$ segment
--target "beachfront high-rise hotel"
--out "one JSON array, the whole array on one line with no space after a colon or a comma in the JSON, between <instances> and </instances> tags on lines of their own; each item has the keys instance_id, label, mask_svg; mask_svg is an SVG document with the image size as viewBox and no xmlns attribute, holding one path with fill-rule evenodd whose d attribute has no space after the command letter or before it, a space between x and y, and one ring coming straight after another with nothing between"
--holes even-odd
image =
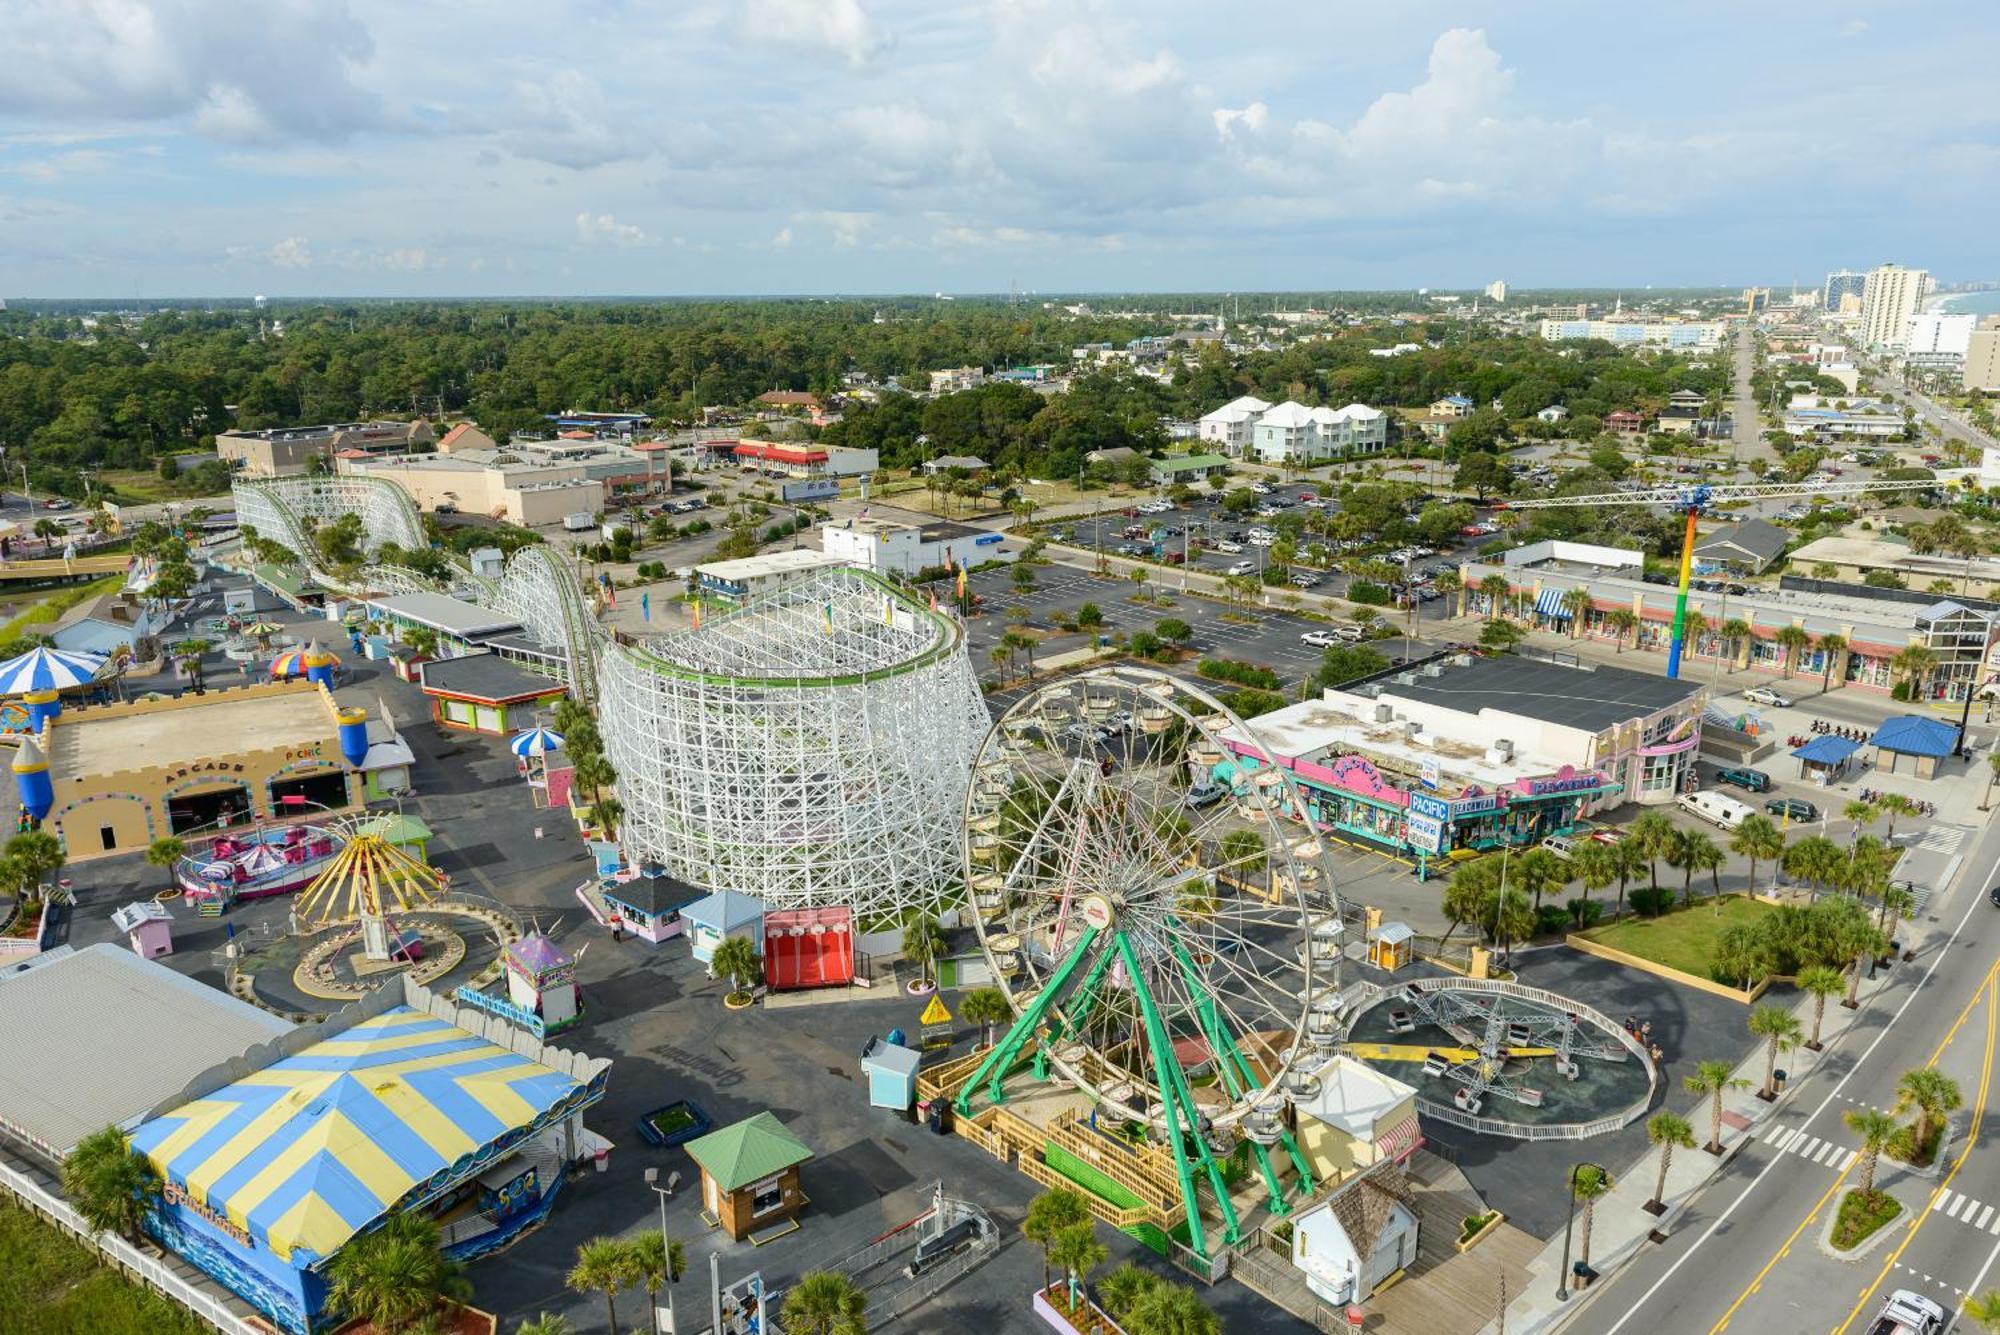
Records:
<instances>
[{"instance_id":1,"label":"beachfront high-rise hotel","mask_svg":"<svg viewBox=\"0 0 2000 1335\"><path fill-rule=\"evenodd\" d=\"M1929 273L1920 269L1908 269L1896 264L1884 264L1868 271L1864 288L1862 311L1862 342L1869 347L1897 352L1906 347L1909 321L1920 309L1929 284Z\"/></svg>"}]
</instances>

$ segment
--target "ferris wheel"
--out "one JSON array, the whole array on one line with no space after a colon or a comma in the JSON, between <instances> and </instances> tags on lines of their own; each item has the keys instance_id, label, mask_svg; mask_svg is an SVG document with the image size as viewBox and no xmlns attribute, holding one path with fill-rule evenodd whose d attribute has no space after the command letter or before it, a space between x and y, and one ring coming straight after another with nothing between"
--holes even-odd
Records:
<instances>
[{"instance_id":1,"label":"ferris wheel","mask_svg":"<svg viewBox=\"0 0 2000 1335\"><path fill-rule=\"evenodd\" d=\"M1066 1082L1087 1097L1096 1124L1124 1122L1173 1153L1196 1251L1204 1250L1195 1188L1205 1179L1233 1242L1239 1229L1218 1162L1247 1141L1277 1213L1285 1213L1287 1161L1298 1189L1311 1189L1311 1173L1285 1125L1285 1103L1318 1094L1317 1070L1338 1046L1341 927L1330 864L1289 776L1223 704L1189 683L1149 669L1120 665L1041 686L1015 703L989 731L976 758L966 803L966 865L983 953L1018 1017L957 1097L958 1111L969 1114L976 1094L1001 1102L1007 1077L1031 1055L1034 1073Z\"/></svg>"}]
</instances>

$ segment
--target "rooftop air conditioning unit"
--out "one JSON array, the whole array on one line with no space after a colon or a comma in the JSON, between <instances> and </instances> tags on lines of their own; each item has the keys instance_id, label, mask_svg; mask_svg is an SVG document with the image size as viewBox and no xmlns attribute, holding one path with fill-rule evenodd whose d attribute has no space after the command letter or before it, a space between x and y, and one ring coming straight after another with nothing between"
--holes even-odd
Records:
<instances>
[{"instance_id":1,"label":"rooftop air conditioning unit","mask_svg":"<svg viewBox=\"0 0 2000 1335\"><path fill-rule=\"evenodd\" d=\"M1390 704L1378 702L1374 705L1373 716L1373 721L1378 724L1384 724L1393 720L1393 708Z\"/></svg>"},{"instance_id":2,"label":"rooftop air conditioning unit","mask_svg":"<svg viewBox=\"0 0 2000 1335\"><path fill-rule=\"evenodd\" d=\"M1416 679L1415 673L1407 671L1397 674L1395 679L1397 683L1406 686L1414 684Z\"/></svg>"},{"instance_id":3,"label":"rooftop air conditioning unit","mask_svg":"<svg viewBox=\"0 0 2000 1335\"><path fill-rule=\"evenodd\" d=\"M1445 671L1442 663L1433 661L1423 665L1422 670L1424 676L1433 679L1441 677Z\"/></svg>"},{"instance_id":4,"label":"rooftop air conditioning unit","mask_svg":"<svg viewBox=\"0 0 2000 1335\"><path fill-rule=\"evenodd\" d=\"M1406 738L1414 740L1423 732L1423 725L1421 721L1415 720L1405 720L1404 727Z\"/></svg>"},{"instance_id":5,"label":"rooftop air conditioning unit","mask_svg":"<svg viewBox=\"0 0 2000 1335\"><path fill-rule=\"evenodd\" d=\"M1488 759L1496 763L1511 763L1515 755L1515 744L1509 739L1496 739L1488 750Z\"/></svg>"},{"instance_id":6,"label":"rooftop air conditioning unit","mask_svg":"<svg viewBox=\"0 0 2000 1335\"><path fill-rule=\"evenodd\" d=\"M1462 653L1455 655L1453 661L1455 665L1461 667L1470 667L1474 660L1472 655L1468 653Z\"/></svg>"}]
</instances>

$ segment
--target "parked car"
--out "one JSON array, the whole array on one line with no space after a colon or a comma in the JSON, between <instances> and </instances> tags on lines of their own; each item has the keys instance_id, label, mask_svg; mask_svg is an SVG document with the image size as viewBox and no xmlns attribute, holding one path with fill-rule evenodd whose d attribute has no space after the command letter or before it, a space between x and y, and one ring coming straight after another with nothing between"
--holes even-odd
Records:
<instances>
[{"instance_id":1,"label":"parked car","mask_svg":"<svg viewBox=\"0 0 2000 1335\"><path fill-rule=\"evenodd\" d=\"M73 509L75 505L74 501L61 497L54 497L43 502L43 508L53 511L67 511Z\"/></svg>"},{"instance_id":2,"label":"parked car","mask_svg":"<svg viewBox=\"0 0 2000 1335\"><path fill-rule=\"evenodd\" d=\"M1302 589L1309 589L1317 587L1320 581L1312 575L1302 573L1293 575L1289 582L1295 587Z\"/></svg>"},{"instance_id":3,"label":"parked car","mask_svg":"<svg viewBox=\"0 0 2000 1335\"><path fill-rule=\"evenodd\" d=\"M1815 805L1802 799L1790 798L1775 798L1766 802L1764 809L1769 814L1797 821L1812 821L1819 819L1819 810Z\"/></svg>"},{"instance_id":4,"label":"parked car","mask_svg":"<svg viewBox=\"0 0 2000 1335\"><path fill-rule=\"evenodd\" d=\"M1779 708L1786 708L1792 705L1792 699L1769 687L1754 687L1743 693L1745 699L1753 703Z\"/></svg>"},{"instance_id":5,"label":"parked car","mask_svg":"<svg viewBox=\"0 0 2000 1335\"><path fill-rule=\"evenodd\" d=\"M1212 805L1227 795L1227 789L1221 784L1210 782L1193 784L1187 791L1184 798L1185 805L1193 809L1200 809Z\"/></svg>"},{"instance_id":6,"label":"parked car","mask_svg":"<svg viewBox=\"0 0 2000 1335\"><path fill-rule=\"evenodd\" d=\"M1366 632L1360 625L1343 625L1335 628L1335 633L1342 641L1350 643L1357 643L1366 638Z\"/></svg>"},{"instance_id":7,"label":"parked car","mask_svg":"<svg viewBox=\"0 0 2000 1335\"><path fill-rule=\"evenodd\" d=\"M1111 740L1112 735L1109 730L1100 726L1082 721L1070 723L1064 730L1063 736L1073 741L1098 745L1102 745Z\"/></svg>"},{"instance_id":8,"label":"parked car","mask_svg":"<svg viewBox=\"0 0 2000 1335\"><path fill-rule=\"evenodd\" d=\"M1561 836L1550 836L1541 841L1541 847L1560 858L1567 860L1572 856L1575 848L1575 841L1569 837Z\"/></svg>"},{"instance_id":9,"label":"parked car","mask_svg":"<svg viewBox=\"0 0 2000 1335\"><path fill-rule=\"evenodd\" d=\"M1342 642L1340 637L1330 630L1316 628L1301 634L1301 641L1308 646L1325 648L1330 647Z\"/></svg>"},{"instance_id":10,"label":"parked car","mask_svg":"<svg viewBox=\"0 0 2000 1335\"><path fill-rule=\"evenodd\" d=\"M1773 782L1768 774L1760 770L1746 767L1731 767L1718 770L1716 777L1718 783L1731 785L1753 792L1768 792L1773 786Z\"/></svg>"},{"instance_id":11,"label":"parked car","mask_svg":"<svg viewBox=\"0 0 2000 1335\"><path fill-rule=\"evenodd\" d=\"M1241 554L1245 549L1242 543L1234 541L1222 541L1214 544L1216 551L1227 554Z\"/></svg>"},{"instance_id":12,"label":"parked car","mask_svg":"<svg viewBox=\"0 0 2000 1335\"><path fill-rule=\"evenodd\" d=\"M1615 844L1627 837L1627 830L1621 827L1613 827L1608 826L1595 829L1589 833L1588 838L1596 842L1606 844Z\"/></svg>"},{"instance_id":13,"label":"parked car","mask_svg":"<svg viewBox=\"0 0 2000 1335\"><path fill-rule=\"evenodd\" d=\"M1238 561L1229 566L1225 573L1231 577L1249 575L1256 573L1257 567L1255 563L1247 561Z\"/></svg>"}]
</instances>

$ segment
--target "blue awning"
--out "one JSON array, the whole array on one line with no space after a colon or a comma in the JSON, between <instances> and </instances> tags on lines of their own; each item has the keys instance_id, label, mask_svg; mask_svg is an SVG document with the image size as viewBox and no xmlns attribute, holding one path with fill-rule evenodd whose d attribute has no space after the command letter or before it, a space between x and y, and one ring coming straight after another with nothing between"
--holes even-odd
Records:
<instances>
[{"instance_id":1,"label":"blue awning","mask_svg":"<svg viewBox=\"0 0 2000 1335\"><path fill-rule=\"evenodd\" d=\"M1901 754L1940 758L1951 755L1958 741L1958 728L1952 724L1920 716L1908 715L1886 720L1875 733L1871 741L1880 749Z\"/></svg>"},{"instance_id":2,"label":"blue awning","mask_svg":"<svg viewBox=\"0 0 2000 1335\"><path fill-rule=\"evenodd\" d=\"M1839 736L1828 734L1813 737L1808 742L1792 751L1792 756L1807 763L1823 765L1835 765L1847 759L1860 749L1861 744Z\"/></svg>"},{"instance_id":3,"label":"blue awning","mask_svg":"<svg viewBox=\"0 0 2000 1335\"><path fill-rule=\"evenodd\" d=\"M1534 607L1537 612L1551 619L1558 620L1572 619L1572 614L1563 604L1568 591L1555 589L1543 589L1538 596Z\"/></svg>"}]
</instances>

